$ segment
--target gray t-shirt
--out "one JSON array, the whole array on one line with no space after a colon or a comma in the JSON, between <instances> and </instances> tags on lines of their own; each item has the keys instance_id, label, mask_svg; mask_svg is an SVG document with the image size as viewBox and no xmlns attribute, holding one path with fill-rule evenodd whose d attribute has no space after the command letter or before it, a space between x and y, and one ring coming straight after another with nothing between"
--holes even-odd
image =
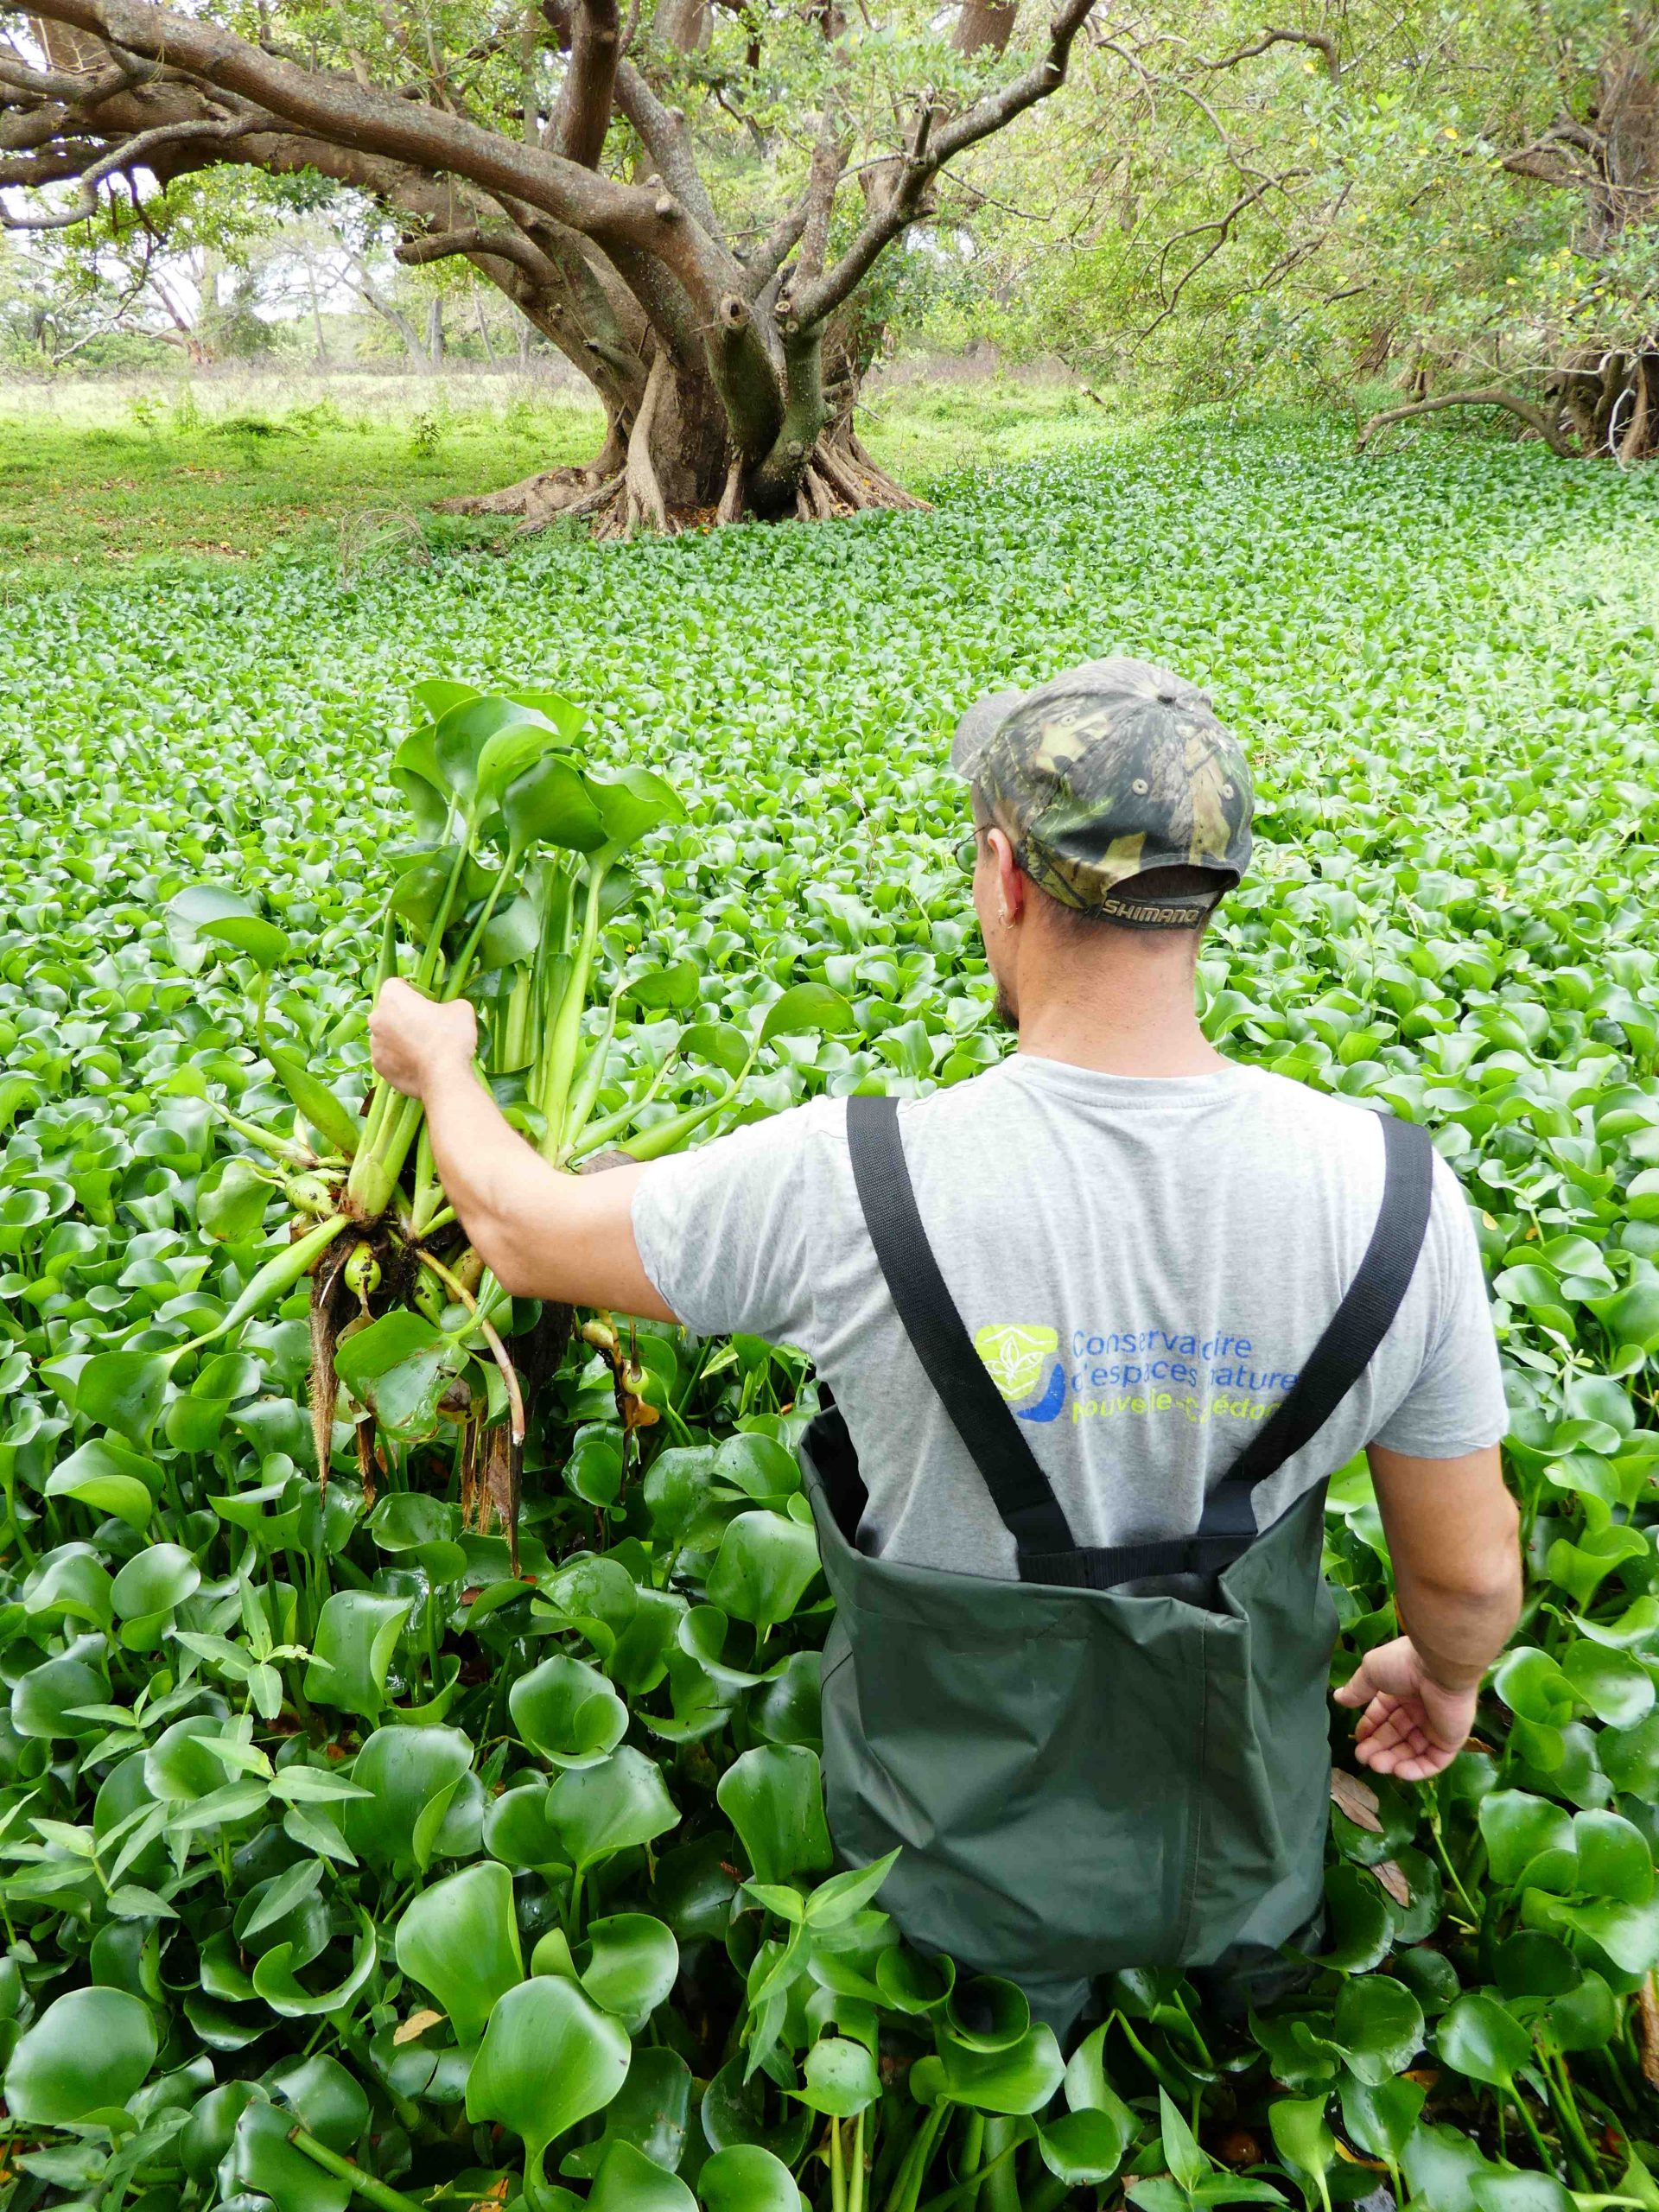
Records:
<instances>
[{"instance_id":1,"label":"gray t-shirt","mask_svg":"<svg viewBox=\"0 0 1659 2212\"><path fill-rule=\"evenodd\" d=\"M1083 1545L1108 1545L1192 1533L1204 1498L1291 1385L1355 1274L1376 1222L1384 1174L1381 1131L1370 1110L1243 1065L1192 1078L1130 1078L1018 1053L980 1076L900 1107L899 1124L921 1217L948 1287ZM823 1097L648 1169L632 1202L633 1229L645 1271L675 1314L698 1333L749 1332L810 1353L843 1413L870 1492L866 1534L883 1555L954 1571L1014 1577L1014 1546L906 1336L881 1279L854 1189L843 1101ZM1322 1430L1274 1477L1256 1502L1262 1526L1372 1440L1410 1455L1448 1459L1497 1442L1508 1420L1474 1229L1453 1174L1437 1157L1429 1224L1413 1281L1372 1364Z\"/></svg>"}]
</instances>

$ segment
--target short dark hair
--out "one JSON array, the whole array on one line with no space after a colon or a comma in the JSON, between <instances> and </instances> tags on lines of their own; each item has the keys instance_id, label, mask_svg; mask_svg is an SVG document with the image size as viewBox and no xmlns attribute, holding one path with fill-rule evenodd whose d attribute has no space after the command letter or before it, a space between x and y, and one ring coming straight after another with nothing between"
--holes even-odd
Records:
<instances>
[{"instance_id":1,"label":"short dark hair","mask_svg":"<svg viewBox=\"0 0 1659 2212\"><path fill-rule=\"evenodd\" d=\"M1140 900L1204 900L1211 902L1201 921L1193 926L1154 930L1123 921L1111 913L1095 908L1071 907L1043 893L1050 921L1060 935L1073 941L1109 931L1136 935L1201 938L1218 904L1216 873L1198 867L1177 866L1147 871L1133 878L1125 891Z\"/></svg>"}]
</instances>

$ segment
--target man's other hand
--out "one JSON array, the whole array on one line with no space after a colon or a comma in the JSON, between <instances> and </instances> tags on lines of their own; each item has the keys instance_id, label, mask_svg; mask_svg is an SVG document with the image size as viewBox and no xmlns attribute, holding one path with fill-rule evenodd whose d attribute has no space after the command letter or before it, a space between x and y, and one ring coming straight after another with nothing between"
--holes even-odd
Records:
<instances>
[{"instance_id":1,"label":"man's other hand","mask_svg":"<svg viewBox=\"0 0 1659 2212\"><path fill-rule=\"evenodd\" d=\"M477 1047L477 1023L473 1006L463 998L440 1004L427 999L405 982L394 979L385 983L368 1021L374 1071L406 1096L423 1098L435 1073L454 1067L470 1068Z\"/></svg>"},{"instance_id":2,"label":"man's other hand","mask_svg":"<svg viewBox=\"0 0 1659 2212\"><path fill-rule=\"evenodd\" d=\"M1356 1756L1362 1765L1400 1781L1423 1781L1441 1772L1455 1758L1472 1730L1477 1702L1476 1690L1451 1691L1428 1676L1411 1639L1404 1636L1369 1651L1350 1681L1334 1693L1337 1703L1352 1708L1363 1707L1357 1729Z\"/></svg>"}]
</instances>

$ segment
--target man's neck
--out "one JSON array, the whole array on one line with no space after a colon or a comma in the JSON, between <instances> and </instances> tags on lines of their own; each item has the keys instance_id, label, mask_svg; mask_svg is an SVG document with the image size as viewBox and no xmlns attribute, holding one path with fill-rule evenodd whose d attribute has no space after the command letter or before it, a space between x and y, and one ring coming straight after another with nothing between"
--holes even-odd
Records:
<instances>
[{"instance_id":1,"label":"man's neck","mask_svg":"<svg viewBox=\"0 0 1659 2212\"><path fill-rule=\"evenodd\" d=\"M1019 990L1018 1049L1020 1052L1107 1073L1147 1079L1212 1075L1230 1065L1205 1039L1194 1012L1192 961L1189 944L1150 944L1142 939L1107 938L1099 945L1025 963Z\"/></svg>"}]
</instances>

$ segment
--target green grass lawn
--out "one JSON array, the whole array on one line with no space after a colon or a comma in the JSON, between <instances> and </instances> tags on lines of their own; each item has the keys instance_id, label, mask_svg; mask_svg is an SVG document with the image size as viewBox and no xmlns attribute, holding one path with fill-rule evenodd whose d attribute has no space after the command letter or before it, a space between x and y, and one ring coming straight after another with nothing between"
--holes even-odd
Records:
<instances>
[{"instance_id":1,"label":"green grass lawn","mask_svg":"<svg viewBox=\"0 0 1659 2212\"><path fill-rule=\"evenodd\" d=\"M126 394L118 388L82 384L0 396L0 580L14 580L42 568L130 563L163 555L243 560L298 543L353 567L373 545L410 542L439 499L502 487L540 467L580 461L596 450L604 427L597 404L513 379L250 379ZM958 467L1024 460L1085 443L1101 435L1103 412L1070 384L953 380L914 368L873 393L864 434L876 454L912 484Z\"/></svg>"},{"instance_id":2,"label":"green grass lawn","mask_svg":"<svg viewBox=\"0 0 1659 2212\"><path fill-rule=\"evenodd\" d=\"M592 449L601 423L597 408L546 393L481 404L467 387L454 399L447 385L409 390L390 382L363 395L338 386L286 404L264 384L161 398L143 394L134 403L89 386L0 410L0 574L42 566L134 563L163 554L247 560L294 542L335 551L344 524L347 558L366 529L409 527L441 499L506 484L544 464L575 461Z\"/></svg>"}]
</instances>

